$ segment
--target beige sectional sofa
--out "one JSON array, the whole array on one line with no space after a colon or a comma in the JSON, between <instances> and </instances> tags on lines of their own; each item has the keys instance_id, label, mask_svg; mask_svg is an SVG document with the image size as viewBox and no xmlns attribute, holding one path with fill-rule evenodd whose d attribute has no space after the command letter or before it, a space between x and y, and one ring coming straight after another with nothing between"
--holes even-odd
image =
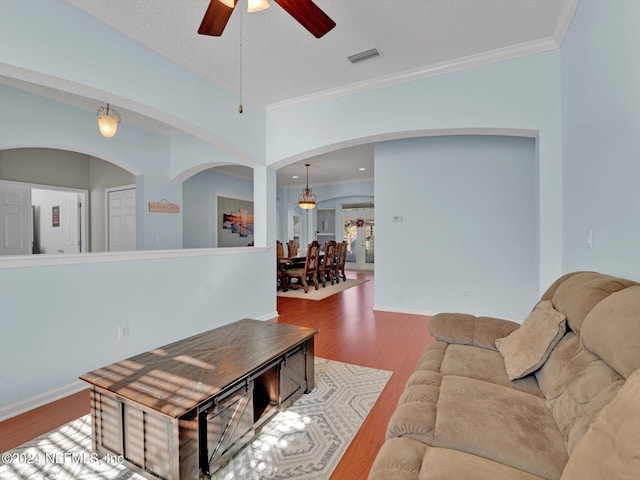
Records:
<instances>
[{"instance_id":1,"label":"beige sectional sofa","mask_svg":"<svg viewBox=\"0 0 640 480\"><path fill-rule=\"evenodd\" d=\"M558 279L545 293L523 325L502 319L445 313L433 316L429 329L436 341L427 347L410 378L388 425L386 439L371 469L369 480L528 480L547 479L580 480L640 479L640 369L640 325L640 283L592 272L574 272ZM522 378L510 380L515 375L512 367L529 354L529 346L551 339L541 357L524 370ZM540 322L552 319L546 336L526 327ZM510 352L502 347L511 340L521 342Z\"/></svg>"}]
</instances>

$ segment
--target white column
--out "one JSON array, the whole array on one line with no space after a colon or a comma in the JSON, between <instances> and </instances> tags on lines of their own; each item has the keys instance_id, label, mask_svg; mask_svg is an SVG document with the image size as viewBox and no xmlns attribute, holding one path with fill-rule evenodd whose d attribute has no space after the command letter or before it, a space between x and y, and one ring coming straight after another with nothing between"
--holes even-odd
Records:
<instances>
[{"instance_id":1,"label":"white column","mask_svg":"<svg viewBox=\"0 0 640 480\"><path fill-rule=\"evenodd\" d=\"M277 236L277 213L276 200L277 196L276 181L276 171L272 167L262 166L254 167L254 238L255 246L265 246L275 248Z\"/></svg>"}]
</instances>

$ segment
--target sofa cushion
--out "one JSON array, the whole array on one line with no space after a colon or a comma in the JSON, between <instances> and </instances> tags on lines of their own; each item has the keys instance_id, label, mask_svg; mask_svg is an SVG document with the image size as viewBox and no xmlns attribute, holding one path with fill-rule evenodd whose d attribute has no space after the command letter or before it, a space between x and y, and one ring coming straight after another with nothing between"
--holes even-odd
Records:
<instances>
[{"instance_id":1,"label":"sofa cushion","mask_svg":"<svg viewBox=\"0 0 640 480\"><path fill-rule=\"evenodd\" d=\"M486 480L541 480L541 477L502 464L482 457L451 449L430 447L426 450L419 480L459 480L463 479Z\"/></svg>"},{"instance_id":2,"label":"sofa cushion","mask_svg":"<svg viewBox=\"0 0 640 480\"><path fill-rule=\"evenodd\" d=\"M371 480L419 480L425 452L429 448L425 443L403 438L393 438L386 441L381 448L376 457L372 466L368 479Z\"/></svg>"},{"instance_id":3,"label":"sofa cushion","mask_svg":"<svg viewBox=\"0 0 640 480\"><path fill-rule=\"evenodd\" d=\"M410 438L432 446L459 450L546 478L559 478L567 458L564 439L547 407L543 398L491 383L474 379L454 376L442 376L438 396L431 391L419 390L417 386L407 388L390 420L387 431L387 438L398 437Z\"/></svg>"},{"instance_id":4,"label":"sofa cushion","mask_svg":"<svg viewBox=\"0 0 640 480\"><path fill-rule=\"evenodd\" d=\"M429 370L439 372L441 367L441 365L449 345L444 342L437 341L427 345L417 363L415 370Z\"/></svg>"},{"instance_id":5,"label":"sofa cushion","mask_svg":"<svg viewBox=\"0 0 640 480\"><path fill-rule=\"evenodd\" d=\"M503 355L508 379L513 380L528 375L541 367L550 355L551 351L566 332L566 323L564 314L555 310L551 301L546 300L539 303L525 320L521 327L504 338L497 339L495 343L498 350Z\"/></svg>"},{"instance_id":6,"label":"sofa cushion","mask_svg":"<svg viewBox=\"0 0 640 480\"><path fill-rule=\"evenodd\" d=\"M640 478L640 455L637 450L640 443L640 424L637 420L640 416L640 370L632 374L610 404L605 407L575 448L560 480L589 480L614 479L634 480Z\"/></svg>"},{"instance_id":7,"label":"sofa cushion","mask_svg":"<svg viewBox=\"0 0 640 480\"><path fill-rule=\"evenodd\" d=\"M552 300L553 296L558 288L564 281L573 276L579 273L584 273L586 272L576 271L575 272L571 272L563 275L553 282L547 289L543 294L540 299L540 301L548 300ZM593 273L592 271L588 273Z\"/></svg>"},{"instance_id":8,"label":"sofa cushion","mask_svg":"<svg viewBox=\"0 0 640 480\"><path fill-rule=\"evenodd\" d=\"M518 390L538 396L543 396L537 384L535 377L531 375L512 381L508 378L504 363L504 359L499 352L471 346L461 345L449 345L442 360L440 371L441 375L452 375L478 379Z\"/></svg>"},{"instance_id":9,"label":"sofa cushion","mask_svg":"<svg viewBox=\"0 0 640 480\"><path fill-rule=\"evenodd\" d=\"M471 345L489 349L495 350L495 340L506 336L515 330L519 328L519 324L513 321L489 317L476 317L472 315L459 313L440 313L432 317L429 326L429 333L438 340L446 343L453 344Z\"/></svg>"},{"instance_id":10,"label":"sofa cushion","mask_svg":"<svg viewBox=\"0 0 640 480\"><path fill-rule=\"evenodd\" d=\"M546 398L550 398L553 395L557 395L559 382L562 380L561 374L562 370L575 354L580 346L580 338L572 332L569 332L561 339L551 353L549 357L542 367L534 373L538 382L538 386Z\"/></svg>"},{"instance_id":11,"label":"sofa cushion","mask_svg":"<svg viewBox=\"0 0 640 480\"><path fill-rule=\"evenodd\" d=\"M565 438L568 451L571 452L586 430L601 410L613 397L622 385L623 381L618 373L613 370L602 360L581 346L562 370L554 387L548 391L547 405Z\"/></svg>"},{"instance_id":12,"label":"sofa cushion","mask_svg":"<svg viewBox=\"0 0 640 480\"><path fill-rule=\"evenodd\" d=\"M605 361L614 369L626 378L640 367L640 314L640 286L634 286L615 293L600 302L586 317L582 328L581 339L585 347Z\"/></svg>"},{"instance_id":13,"label":"sofa cushion","mask_svg":"<svg viewBox=\"0 0 640 480\"><path fill-rule=\"evenodd\" d=\"M536 379L531 375L511 382L507 376L502 355L496 351L467 345L449 344L442 342L433 342L427 346L418 361L415 372L410 376L407 386L418 383L426 383L433 384L433 376L425 380L424 375L428 372L435 372L439 381L440 375L454 375L478 379L494 383L539 396L543 396L537 385Z\"/></svg>"},{"instance_id":14,"label":"sofa cushion","mask_svg":"<svg viewBox=\"0 0 640 480\"><path fill-rule=\"evenodd\" d=\"M392 438L383 445L372 467L369 480L457 480L473 478L475 480L542 480L540 477L503 465L499 463L460 451L428 446L420 442L405 438Z\"/></svg>"},{"instance_id":15,"label":"sofa cushion","mask_svg":"<svg viewBox=\"0 0 640 480\"><path fill-rule=\"evenodd\" d=\"M443 377L438 404L438 415L435 432L438 446L462 450L546 478L559 478L567 459L567 454L562 437L543 399L494 384L458 377L448 376Z\"/></svg>"},{"instance_id":16,"label":"sofa cushion","mask_svg":"<svg viewBox=\"0 0 640 480\"><path fill-rule=\"evenodd\" d=\"M584 320L593 307L609 295L618 291L639 284L632 281L592 272L580 272L564 280L557 288L552 299L554 307L566 315L569 326L574 332L579 334Z\"/></svg>"}]
</instances>

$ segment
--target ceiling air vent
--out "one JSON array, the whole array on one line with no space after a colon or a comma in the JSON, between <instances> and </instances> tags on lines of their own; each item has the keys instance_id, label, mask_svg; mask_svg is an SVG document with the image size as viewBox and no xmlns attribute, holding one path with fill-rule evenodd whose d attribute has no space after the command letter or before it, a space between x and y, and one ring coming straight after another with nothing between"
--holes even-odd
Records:
<instances>
[{"instance_id":1,"label":"ceiling air vent","mask_svg":"<svg viewBox=\"0 0 640 480\"><path fill-rule=\"evenodd\" d=\"M380 52L376 48L372 48L352 55L346 58L353 64L359 63L366 60L380 56Z\"/></svg>"}]
</instances>

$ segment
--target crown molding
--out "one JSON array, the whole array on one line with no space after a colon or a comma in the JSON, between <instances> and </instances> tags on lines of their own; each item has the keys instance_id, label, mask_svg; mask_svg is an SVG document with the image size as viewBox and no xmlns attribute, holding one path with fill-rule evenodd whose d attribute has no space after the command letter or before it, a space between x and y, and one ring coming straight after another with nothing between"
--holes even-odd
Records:
<instances>
[{"instance_id":1,"label":"crown molding","mask_svg":"<svg viewBox=\"0 0 640 480\"><path fill-rule=\"evenodd\" d=\"M367 91L409 82L420 79L493 63L515 58L557 49L559 45L553 37L547 37L542 39L502 48L465 57L394 75L386 76L352 84L346 86L267 105L267 114L291 109Z\"/></svg>"},{"instance_id":2,"label":"crown molding","mask_svg":"<svg viewBox=\"0 0 640 480\"><path fill-rule=\"evenodd\" d=\"M556 26L554 30L553 37L558 47L561 47L565 37L568 31L578 6L580 0L567 0L562 3L562 8Z\"/></svg>"}]
</instances>

